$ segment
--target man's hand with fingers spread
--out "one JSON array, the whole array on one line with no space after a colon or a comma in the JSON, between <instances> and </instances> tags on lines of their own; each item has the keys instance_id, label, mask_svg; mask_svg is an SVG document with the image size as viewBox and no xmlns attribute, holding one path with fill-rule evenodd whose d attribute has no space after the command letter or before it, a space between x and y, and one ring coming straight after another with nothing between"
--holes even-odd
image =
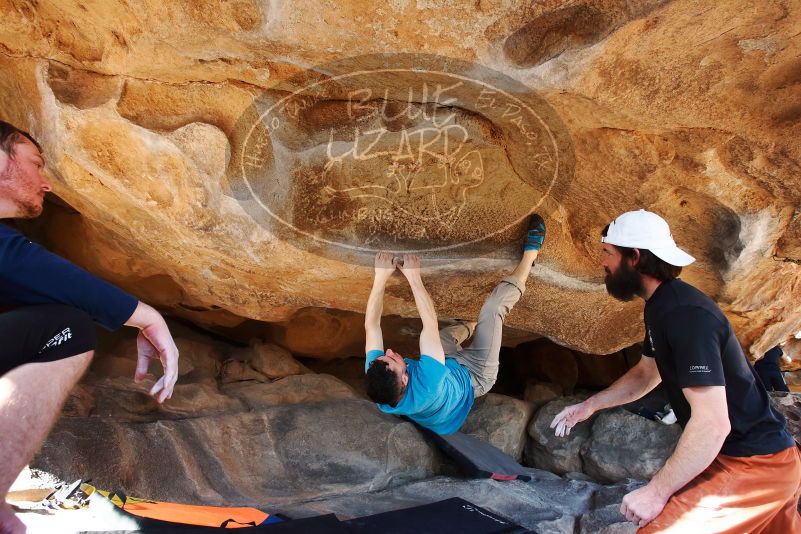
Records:
<instances>
[{"instance_id":1,"label":"man's hand with fingers spread","mask_svg":"<svg viewBox=\"0 0 801 534\"><path fill-rule=\"evenodd\" d=\"M125 324L141 329L137 338L138 359L134 378L138 383L147 375L150 362L156 360L161 362L164 372L163 376L159 378L150 391L150 395L156 398L157 402L162 403L171 397L178 377L178 350L170 333L166 323L159 313L149 306L140 302L133 314Z\"/></svg>"},{"instance_id":2,"label":"man's hand with fingers spread","mask_svg":"<svg viewBox=\"0 0 801 534\"><path fill-rule=\"evenodd\" d=\"M555 435L559 437L567 436L575 425L587 419L593 415L594 411L586 401L581 403L569 406L565 408L557 414L550 425L550 428L555 429Z\"/></svg>"},{"instance_id":3,"label":"man's hand with fingers spread","mask_svg":"<svg viewBox=\"0 0 801 534\"><path fill-rule=\"evenodd\" d=\"M178 375L178 351L165 323L162 329L156 325L142 329L137 338L138 357L135 381L141 381L147 373L150 361L157 360L161 362L164 374L154 385L149 392L160 404L171 397Z\"/></svg>"}]
</instances>

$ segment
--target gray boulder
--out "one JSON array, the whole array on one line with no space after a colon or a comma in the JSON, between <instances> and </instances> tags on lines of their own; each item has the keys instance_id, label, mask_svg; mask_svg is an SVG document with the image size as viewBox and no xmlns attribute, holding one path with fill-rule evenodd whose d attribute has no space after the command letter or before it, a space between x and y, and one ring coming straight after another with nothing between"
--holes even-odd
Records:
<instances>
[{"instance_id":1,"label":"gray boulder","mask_svg":"<svg viewBox=\"0 0 801 534\"><path fill-rule=\"evenodd\" d=\"M564 397L551 402L539 409L532 419L528 427L528 434L530 438L526 446L524 460L526 465L561 474L572 472L583 472L581 449L590 436L593 418L576 425L568 436L562 437L556 437L550 425L554 417L566 406L583 401L587 395Z\"/></svg>"},{"instance_id":2,"label":"gray boulder","mask_svg":"<svg viewBox=\"0 0 801 534\"><path fill-rule=\"evenodd\" d=\"M641 480L649 480L664 464L675 448L682 430L678 424L666 425L645 418L622 409L613 409L600 412L593 422L590 439L584 444L581 453L585 473L597 481L606 482L615 482L630 478Z\"/></svg>"},{"instance_id":3,"label":"gray boulder","mask_svg":"<svg viewBox=\"0 0 801 534\"><path fill-rule=\"evenodd\" d=\"M624 495L642 486L643 482L635 480L628 480L624 482L609 486L603 486L593 493L589 512L581 517L579 523L579 534L631 534L637 531L637 526L627 520L620 512L620 508Z\"/></svg>"},{"instance_id":4,"label":"gray boulder","mask_svg":"<svg viewBox=\"0 0 801 534\"><path fill-rule=\"evenodd\" d=\"M517 460L521 461L527 438L527 427L534 410L532 404L500 394L489 393L477 400L466 421L459 431L472 435L492 444Z\"/></svg>"},{"instance_id":5,"label":"gray boulder","mask_svg":"<svg viewBox=\"0 0 801 534\"><path fill-rule=\"evenodd\" d=\"M253 413L240 413L138 424L114 422L95 417L65 417L58 422L31 466L50 472L62 479L92 478L98 487L154 499L228 506L270 504L379 490L387 487L436 475L442 462L440 455L413 425L379 412L372 403L360 400L340 400L333 402L276 406Z\"/></svg>"}]
</instances>

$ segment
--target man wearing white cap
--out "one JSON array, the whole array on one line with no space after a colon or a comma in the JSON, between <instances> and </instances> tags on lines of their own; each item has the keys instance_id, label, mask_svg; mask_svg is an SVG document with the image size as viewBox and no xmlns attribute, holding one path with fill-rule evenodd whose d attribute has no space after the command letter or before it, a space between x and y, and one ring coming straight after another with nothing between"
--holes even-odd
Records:
<instances>
[{"instance_id":1,"label":"man wearing white cap","mask_svg":"<svg viewBox=\"0 0 801 534\"><path fill-rule=\"evenodd\" d=\"M801 489L801 458L783 418L775 409L735 337L728 320L713 301L697 289L677 278L683 268L695 260L675 244L666 221L654 213L641 210L622 214L604 230L602 264L606 272L606 287L610 295L626 302L638 296L646 301L644 313L646 333L641 361L607 389L578 404L567 407L555 417L551 425L558 437L568 435L572 427L602 409L622 405L640 398L662 382L683 432L673 454L648 484L624 496L620 512L641 528L640 533L666 532L741 533L801 533L801 519L796 509Z\"/></svg>"}]
</instances>

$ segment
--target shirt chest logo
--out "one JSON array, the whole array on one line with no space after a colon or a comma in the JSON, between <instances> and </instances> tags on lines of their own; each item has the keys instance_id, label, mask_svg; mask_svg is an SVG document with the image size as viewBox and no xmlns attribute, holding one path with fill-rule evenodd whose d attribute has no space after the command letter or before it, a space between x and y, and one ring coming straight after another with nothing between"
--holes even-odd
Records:
<instances>
[{"instance_id":1,"label":"shirt chest logo","mask_svg":"<svg viewBox=\"0 0 801 534\"><path fill-rule=\"evenodd\" d=\"M711 368L707 365L693 365L689 367L689 372L692 373L711 373Z\"/></svg>"}]
</instances>

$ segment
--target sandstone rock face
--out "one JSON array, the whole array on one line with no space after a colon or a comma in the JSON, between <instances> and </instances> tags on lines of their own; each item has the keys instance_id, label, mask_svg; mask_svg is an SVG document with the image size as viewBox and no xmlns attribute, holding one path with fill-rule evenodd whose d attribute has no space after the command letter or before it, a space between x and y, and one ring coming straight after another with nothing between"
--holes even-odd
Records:
<instances>
[{"instance_id":1,"label":"sandstone rock face","mask_svg":"<svg viewBox=\"0 0 801 534\"><path fill-rule=\"evenodd\" d=\"M123 423L148 422L230 414L273 406L360 398L359 394L346 384L333 376L313 373L282 348L271 344L256 342L244 348L201 334L175 322L169 322L180 352L179 377L172 398L160 406L148 393L160 371L159 364L151 364L151 375L140 383L134 383L133 377L136 361L135 330L124 329L112 334L103 334L89 373L71 393L64 410L65 416L110 418Z\"/></svg>"},{"instance_id":2,"label":"sandstone rock face","mask_svg":"<svg viewBox=\"0 0 801 534\"><path fill-rule=\"evenodd\" d=\"M93 477L101 487L119 488L133 494L149 495L189 502L269 502L274 495L280 502L301 501L333 494L372 492L407 481L423 479L444 471L455 472L455 467L415 426L383 413L345 382L329 374L312 373L282 348L258 342L244 349L171 323L185 363L173 397L160 406L148 395L155 374L136 384L132 378L135 354L133 329L103 335L90 372L72 392L57 427L48 438L34 465L65 479ZM534 407L523 401L496 394L479 398L463 430L493 444L519 459L526 440L526 428ZM232 361L237 369L248 369L239 375L229 371ZM318 365L340 363L347 361L312 361ZM357 370L363 375L363 360L356 360Z\"/></svg>"},{"instance_id":3,"label":"sandstone rock face","mask_svg":"<svg viewBox=\"0 0 801 534\"><path fill-rule=\"evenodd\" d=\"M525 461L528 465L577 478L587 475L592 480L602 482L619 482L631 479L647 481L660 469L673 452L681 434L681 429L678 424L666 425L646 419L621 408L602 411L587 421L577 424L566 438L557 438L549 427L553 417L567 405L580 401L583 397L565 397L550 402L538 410L529 424L528 432L530 437L525 449ZM786 418L789 431L797 440L801 439L801 402L799 394L776 392L770 394L774 405ZM660 396L655 396L650 403L664 403Z\"/></svg>"},{"instance_id":4,"label":"sandstone rock face","mask_svg":"<svg viewBox=\"0 0 801 534\"><path fill-rule=\"evenodd\" d=\"M166 500L224 505L291 502L350 492L373 491L394 484L433 476L440 462L438 453L412 425L379 413L371 403L361 400L340 400L336 402L296 404L265 408L253 413L237 413L172 421L163 420L135 425L106 421L100 418L63 418L54 429L34 463L35 467L51 472L63 479L91 478L101 487L124 487L131 494Z\"/></svg>"},{"instance_id":5,"label":"sandstone rock face","mask_svg":"<svg viewBox=\"0 0 801 534\"><path fill-rule=\"evenodd\" d=\"M473 317L491 286L515 263L525 214L533 208L546 213L550 237L524 297L508 318L509 327L592 354L608 354L642 339L639 303L621 304L606 297L596 263L599 230L620 212L644 206L667 217L678 242L699 259L684 276L721 303L745 345L756 356L801 326L797 305L801 233L799 173L799 6L772 0L755 10L746 1L704 2L653 0L638 3L553 0L545 3L483 1L469 7L444 0L424 4L393 2L375 9L356 2L278 4L246 0L230 3L105 2L89 6L62 1L0 6L0 117L31 131L43 144L58 201L38 229L50 247L148 301L207 328L249 328L253 321L284 325L303 310L330 309L361 313L370 287L370 252L379 247L421 251L433 266L426 275L441 317ZM403 317L416 314L408 287L398 278L389 284L385 313ZM347 335L338 335L339 355L349 347Z\"/></svg>"},{"instance_id":6,"label":"sandstone rock face","mask_svg":"<svg viewBox=\"0 0 801 534\"><path fill-rule=\"evenodd\" d=\"M623 350L601 357L572 350L557 344L545 337L533 341L521 343L514 348L510 361L515 377L524 383L534 379L553 384L565 394L571 395L576 388L602 389L610 385L624 374L639 361L642 353L641 344L636 344Z\"/></svg>"},{"instance_id":7,"label":"sandstone rock face","mask_svg":"<svg viewBox=\"0 0 801 534\"><path fill-rule=\"evenodd\" d=\"M248 381L231 384L222 388L226 394L240 399L251 409L259 409L270 406L335 401L345 399L354 399L359 397L349 386L333 376L318 374L311 374L299 376L291 376L266 384Z\"/></svg>"},{"instance_id":8,"label":"sandstone rock face","mask_svg":"<svg viewBox=\"0 0 801 534\"><path fill-rule=\"evenodd\" d=\"M222 366L221 377L223 383L228 383L246 380L254 380L262 382L310 372L310 371L297 361L290 352L283 348L270 343L263 343L256 341L247 349L233 352L232 358L224 362Z\"/></svg>"}]
</instances>

